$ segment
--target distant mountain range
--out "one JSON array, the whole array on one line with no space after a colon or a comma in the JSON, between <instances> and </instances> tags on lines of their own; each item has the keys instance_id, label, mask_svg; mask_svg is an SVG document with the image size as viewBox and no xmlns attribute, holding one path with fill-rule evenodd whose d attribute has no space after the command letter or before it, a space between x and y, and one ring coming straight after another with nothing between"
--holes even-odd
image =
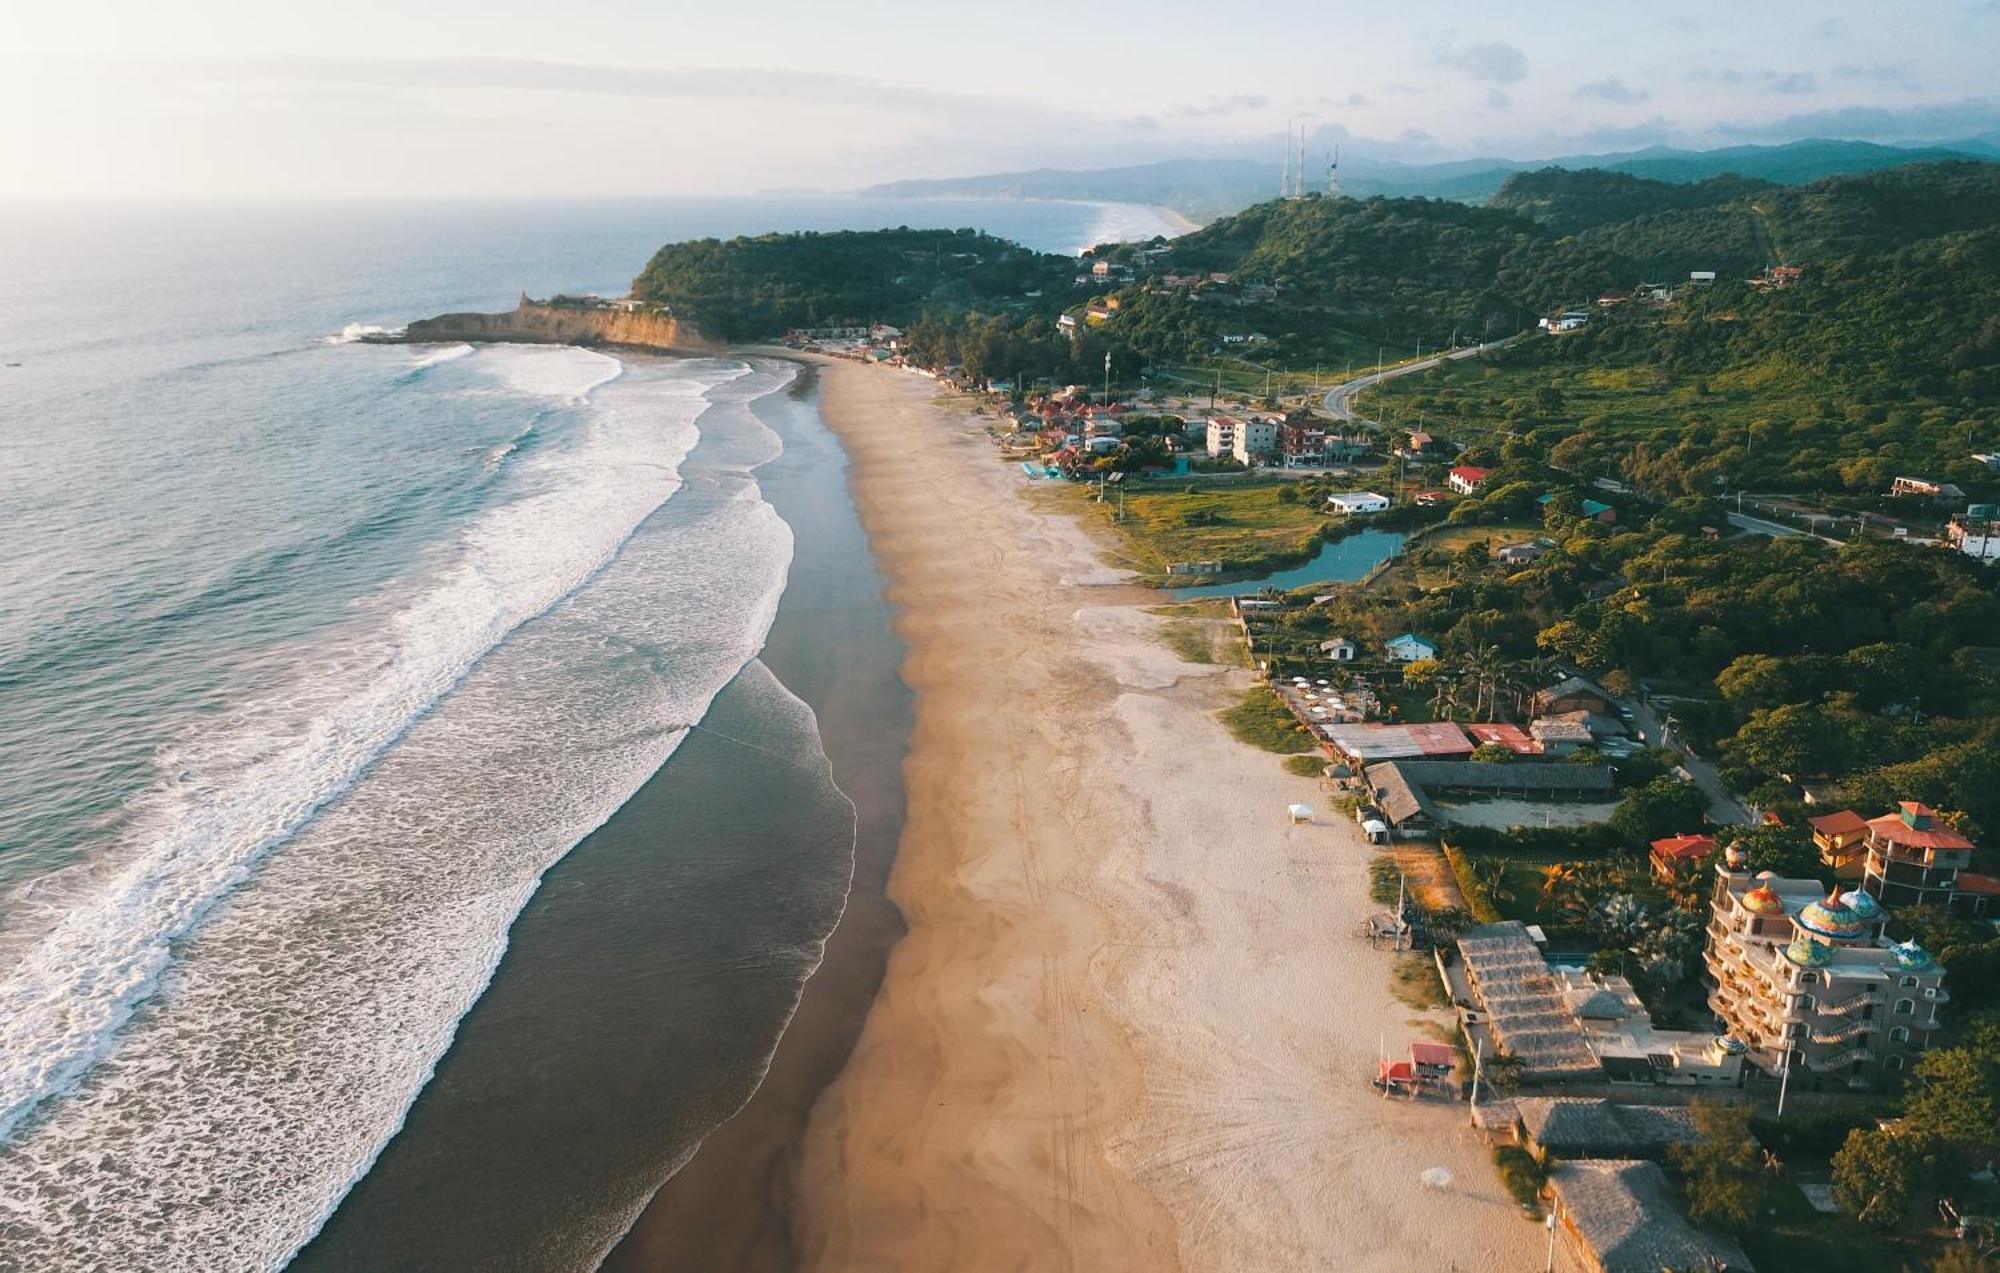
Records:
<instances>
[{"instance_id":1,"label":"distant mountain range","mask_svg":"<svg viewBox=\"0 0 2000 1273\"><path fill-rule=\"evenodd\" d=\"M1549 168L1602 170L1673 183L1696 183L1727 174L1785 185L1803 184L1830 176L1873 171L1946 159L2000 159L2000 142L1982 137L1945 146L1903 147L1845 140L1809 139L1778 145L1747 145L1704 151L1654 147L1632 152L1571 156L1535 161L1481 158L1421 166L1356 157L1341 163L1342 193L1353 196L1428 197L1482 204L1492 198L1511 174ZM1202 221L1235 212L1278 193L1282 165L1251 159L1188 159L1092 170L1043 169L946 179L896 181L869 187L859 193L877 197L983 197L1092 200L1160 205Z\"/></svg>"}]
</instances>

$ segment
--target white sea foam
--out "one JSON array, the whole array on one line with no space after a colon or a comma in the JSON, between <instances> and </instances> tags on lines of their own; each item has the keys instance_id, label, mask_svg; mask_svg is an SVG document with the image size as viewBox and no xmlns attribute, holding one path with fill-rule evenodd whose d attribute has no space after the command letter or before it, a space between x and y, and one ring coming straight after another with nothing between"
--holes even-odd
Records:
<instances>
[{"instance_id":1,"label":"white sea foam","mask_svg":"<svg viewBox=\"0 0 2000 1273\"><path fill-rule=\"evenodd\" d=\"M673 465L692 442L703 390L732 399L776 378L727 363L656 367L593 398L587 435L569 451L539 450L521 466L527 492L468 527L455 561L394 610L369 646L309 669L291 696L243 710L186 742L141 821L158 841L53 932L1 989L5 1089L17 1114L58 1087L0 1155L0 1249L29 1267L278 1268L309 1238L394 1132L504 951L506 930L548 866L611 813L661 764L722 685L762 646L790 559L790 534L748 477L708 484L683 515L637 524L680 485ZM504 353L500 373L557 393L608 374L592 354L540 350ZM744 457L772 455L776 438L741 411ZM140 994L157 990L144 1012L119 1031Z\"/></svg>"},{"instance_id":2,"label":"white sea foam","mask_svg":"<svg viewBox=\"0 0 2000 1273\"><path fill-rule=\"evenodd\" d=\"M391 329L376 325L352 322L345 325L339 333L323 338L323 342L329 344L340 344L353 343L373 337L390 336L400 334L401 329Z\"/></svg>"},{"instance_id":3,"label":"white sea foam","mask_svg":"<svg viewBox=\"0 0 2000 1273\"><path fill-rule=\"evenodd\" d=\"M458 344L433 351L416 359L409 368L410 372L414 373L471 356L475 352L474 347L468 344Z\"/></svg>"}]
</instances>

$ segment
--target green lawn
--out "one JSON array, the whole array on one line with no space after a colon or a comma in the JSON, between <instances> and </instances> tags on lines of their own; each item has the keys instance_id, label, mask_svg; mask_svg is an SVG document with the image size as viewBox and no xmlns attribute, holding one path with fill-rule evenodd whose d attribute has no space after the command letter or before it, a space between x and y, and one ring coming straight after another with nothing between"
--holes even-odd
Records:
<instances>
[{"instance_id":1,"label":"green lawn","mask_svg":"<svg viewBox=\"0 0 2000 1273\"><path fill-rule=\"evenodd\" d=\"M1555 917L1540 912L1544 867L1570 859L1564 854L1524 852L1494 854L1468 853L1465 857L1475 866L1496 856L1507 862L1504 896L1494 896L1494 904L1505 919L1519 920L1525 923L1549 925L1560 923Z\"/></svg>"},{"instance_id":2,"label":"green lawn","mask_svg":"<svg viewBox=\"0 0 2000 1273\"><path fill-rule=\"evenodd\" d=\"M1318 546L1324 518L1307 502L1282 502L1278 492L1295 484L1288 480L1193 483L1193 494L1184 489L1189 483L1134 485L1126 489L1122 519L1116 496L1097 504L1080 485L1070 497L1109 524L1120 539L1125 561L1143 575L1164 579L1169 563L1216 560L1232 571L1262 569L1307 558Z\"/></svg>"}]
</instances>

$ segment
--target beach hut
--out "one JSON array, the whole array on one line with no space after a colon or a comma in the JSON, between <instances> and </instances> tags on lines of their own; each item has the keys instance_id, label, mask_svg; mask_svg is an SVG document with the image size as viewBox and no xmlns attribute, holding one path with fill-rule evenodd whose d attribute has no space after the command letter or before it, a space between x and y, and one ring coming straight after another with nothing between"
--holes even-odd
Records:
<instances>
[{"instance_id":1,"label":"beach hut","mask_svg":"<svg viewBox=\"0 0 2000 1273\"><path fill-rule=\"evenodd\" d=\"M1310 823L1314 817L1314 811L1310 805L1295 803L1290 805L1288 810L1291 821L1295 824Z\"/></svg>"}]
</instances>

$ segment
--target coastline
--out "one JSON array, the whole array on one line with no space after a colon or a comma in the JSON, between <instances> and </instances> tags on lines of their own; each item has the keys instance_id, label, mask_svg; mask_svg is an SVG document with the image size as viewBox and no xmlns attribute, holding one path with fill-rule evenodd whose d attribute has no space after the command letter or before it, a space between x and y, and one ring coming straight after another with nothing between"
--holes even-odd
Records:
<instances>
[{"instance_id":1,"label":"coastline","mask_svg":"<svg viewBox=\"0 0 2000 1273\"><path fill-rule=\"evenodd\" d=\"M887 892L908 920L848 1062L812 1109L800 1150L792 1233L800 1268L1107 1269L1523 1267L1540 1257L1541 1230L1522 1221L1458 1108L1381 1102L1368 1084L1382 1040L1393 1046L1447 1018L1411 1012L1387 988L1391 956L1355 935L1367 913L1367 850L1353 824L1330 817L1293 827L1285 805L1318 799L1316 786L1228 736L1214 715L1249 683L1247 671L1180 661L1157 636L1159 593L1121 586L1079 524L1034 506L973 421L932 403L930 382L882 369L834 363L823 374L822 415L849 455L852 491L894 605L917 715L904 770L908 809ZM1460 1182L1450 1191L1421 1190L1418 1173L1442 1165Z\"/></svg>"}]
</instances>

